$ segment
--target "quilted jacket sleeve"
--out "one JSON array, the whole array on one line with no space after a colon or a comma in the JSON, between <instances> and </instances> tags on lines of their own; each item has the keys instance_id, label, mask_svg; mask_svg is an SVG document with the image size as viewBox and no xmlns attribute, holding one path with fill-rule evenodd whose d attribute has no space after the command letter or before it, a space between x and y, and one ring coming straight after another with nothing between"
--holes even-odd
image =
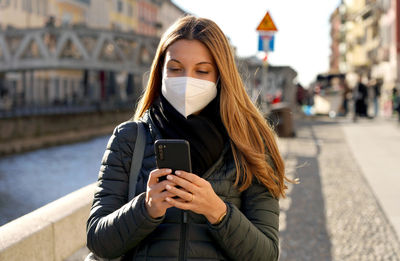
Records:
<instances>
[{"instance_id":1,"label":"quilted jacket sleeve","mask_svg":"<svg viewBox=\"0 0 400 261\"><path fill-rule=\"evenodd\" d=\"M93 203L87 223L87 245L89 249L99 257L112 258L120 256L127 251L135 246L161 223L163 219L154 219L149 216L145 207L145 193L140 194L127 203L127 198L129 183L129 174L131 158L136 137L137 129L136 123L132 122L122 124L115 129L109 141L102 160L98 181L98 185L95 191Z\"/></svg>"},{"instance_id":2,"label":"quilted jacket sleeve","mask_svg":"<svg viewBox=\"0 0 400 261\"><path fill-rule=\"evenodd\" d=\"M242 199L242 211L238 209L234 204L227 203L228 212L226 218L219 224L215 226L209 224L211 232L222 247L232 260L278 260L279 252L279 201L273 197L264 186L258 183L254 183L247 190L243 192Z\"/></svg>"}]
</instances>

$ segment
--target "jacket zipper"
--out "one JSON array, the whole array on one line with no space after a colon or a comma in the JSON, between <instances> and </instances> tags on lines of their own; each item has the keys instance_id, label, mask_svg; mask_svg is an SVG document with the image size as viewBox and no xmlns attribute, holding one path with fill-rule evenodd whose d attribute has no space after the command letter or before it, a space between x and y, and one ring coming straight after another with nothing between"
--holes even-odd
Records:
<instances>
[{"instance_id":1,"label":"jacket zipper","mask_svg":"<svg viewBox=\"0 0 400 261\"><path fill-rule=\"evenodd\" d=\"M183 210L185 211L182 211L183 215L182 216L181 235L180 239L179 256L179 260L182 261L186 260L186 240L187 222L187 211Z\"/></svg>"}]
</instances>

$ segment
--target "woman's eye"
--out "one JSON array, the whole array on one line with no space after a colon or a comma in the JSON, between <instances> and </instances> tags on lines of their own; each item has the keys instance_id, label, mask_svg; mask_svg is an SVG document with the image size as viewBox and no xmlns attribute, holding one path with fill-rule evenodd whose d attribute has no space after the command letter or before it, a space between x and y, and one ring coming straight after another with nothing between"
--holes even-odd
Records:
<instances>
[{"instance_id":1,"label":"woman's eye","mask_svg":"<svg viewBox=\"0 0 400 261\"><path fill-rule=\"evenodd\" d=\"M203 74L208 74L210 72L206 71L197 71L198 73Z\"/></svg>"},{"instance_id":2,"label":"woman's eye","mask_svg":"<svg viewBox=\"0 0 400 261\"><path fill-rule=\"evenodd\" d=\"M181 71L180 70L180 68L168 68L168 71L175 72Z\"/></svg>"}]
</instances>

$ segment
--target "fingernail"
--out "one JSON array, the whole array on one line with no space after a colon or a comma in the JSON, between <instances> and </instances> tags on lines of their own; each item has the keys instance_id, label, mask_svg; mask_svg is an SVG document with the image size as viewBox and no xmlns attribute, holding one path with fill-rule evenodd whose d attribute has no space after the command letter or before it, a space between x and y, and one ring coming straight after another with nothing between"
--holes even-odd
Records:
<instances>
[{"instance_id":1,"label":"fingernail","mask_svg":"<svg viewBox=\"0 0 400 261\"><path fill-rule=\"evenodd\" d=\"M168 180L172 180L173 179L172 175L168 175L167 178Z\"/></svg>"},{"instance_id":2,"label":"fingernail","mask_svg":"<svg viewBox=\"0 0 400 261\"><path fill-rule=\"evenodd\" d=\"M168 197L167 196L166 201L170 202L172 200Z\"/></svg>"},{"instance_id":3,"label":"fingernail","mask_svg":"<svg viewBox=\"0 0 400 261\"><path fill-rule=\"evenodd\" d=\"M181 171L175 171L175 174L179 176L182 174Z\"/></svg>"},{"instance_id":4,"label":"fingernail","mask_svg":"<svg viewBox=\"0 0 400 261\"><path fill-rule=\"evenodd\" d=\"M173 171L170 169L166 169L166 173L169 173Z\"/></svg>"},{"instance_id":5,"label":"fingernail","mask_svg":"<svg viewBox=\"0 0 400 261\"><path fill-rule=\"evenodd\" d=\"M166 189L168 189L168 190L172 188L170 185L166 185Z\"/></svg>"}]
</instances>

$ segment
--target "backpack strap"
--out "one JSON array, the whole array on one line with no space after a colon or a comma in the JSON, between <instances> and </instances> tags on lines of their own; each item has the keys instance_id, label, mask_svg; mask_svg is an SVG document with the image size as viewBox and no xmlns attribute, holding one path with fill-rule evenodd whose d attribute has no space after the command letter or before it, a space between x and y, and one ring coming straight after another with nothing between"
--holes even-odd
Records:
<instances>
[{"instance_id":1,"label":"backpack strap","mask_svg":"<svg viewBox=\"0 0 400 261\"><path fill-rule=\"evenodd\" d=\"M128 201L130 201L135 195L138 176L139 173L142 165L142 161L144 156L144 152L146 143L146 131L143 122L139 121L137 121L137 135L134 150L132 157L130 170L129 181L129 188Z\"/></svg>"},{"instance_id":2,"label":"backpack strap","mask_svg":"<svg viewBox=\"0 0 400 261\"><path fill-rule=\"evenodd\" d=\"M129 178L129 183L128 202L135 196L137 180L141 168L146 142L146 131L143 122L137 120L137 135L133 154L131 164ZM115 258L113 259L101 258L97 256L91 252L86 257L84 261L118 261L122 260L122 257Z\"/></svg>"}]
</instances>

